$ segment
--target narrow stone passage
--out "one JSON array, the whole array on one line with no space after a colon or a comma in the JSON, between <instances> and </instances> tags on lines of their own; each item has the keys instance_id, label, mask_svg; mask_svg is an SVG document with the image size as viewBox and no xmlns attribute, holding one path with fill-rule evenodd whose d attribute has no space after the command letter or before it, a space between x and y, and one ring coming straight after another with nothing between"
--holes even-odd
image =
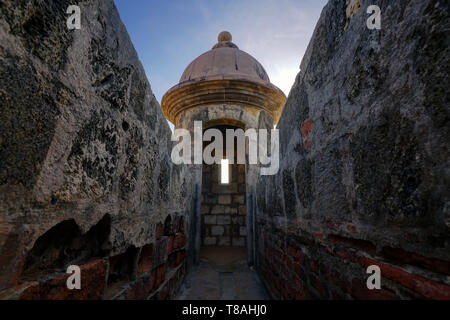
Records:
<instances>
[{"instance_id":1,"label":"narrow stone passage","mask_svg":"<svg viewBox=\"0 0 450 320\"><path fill-rule=\"evenodd\" d=\"M0 300L169 300L176 299L377 300L450 300L450 177L449 162L450 76L449 41L450 1L397 1L320 0L304 7L309 17L304 30L289 25L257 30L252 24L234 37L228 31L219 32L217 39L192 34L171 24L167 30L147 15L162 8L155 5L132 5L119 13L115 0L70 1L66 0L25 1L0 0ZM138 21L132 10L147 16L151 32L142 37L128 33L120 15L132 22ZM258 56L291 70L283 77L270 78ZM186 48L161 60L168 64L153 69L160 47ZM301 61L292 61L294 44L311 37ZM209 35L227 22L219 9L216 23L203 26ZM144 65L151 67L152 79L163 77L173 83L162 83L150 85ZM266 43L269 50L258 48L247 53L249 42ZM180 75L174 73L183 61L192 61ZM292 1L297 13L307 1ZM194 7L184 18L190 20L199 14ZM164 34L175 30L174 44ZM247 265L247 257L256 262L254 270ZM286 8L273 6L274 12L289 12ZM276 84L286 86L288 98ZM319 19L312 31L313 15ZM198 267L190 264L202 256ZM132 44L131 38L145 42ZM72 24L78 19L80 30ZM325 5L319 14L319 2Z\"/></svg>"},{"instance_id":2,"label":"narrow stone passage","mask_svg":"<svg viewBox=\"0 0 450 320\"><path fill-rule=\"evenodd\" d=\"M211 247L207 248L203 248L201 252L200 264L196 267L188 274L177 298L179 300L266 300L270 299L263 285L257 275L255 271L248 267L246 259L246 250L239 248L228 248Z\"/></svg>"}]
</instances>

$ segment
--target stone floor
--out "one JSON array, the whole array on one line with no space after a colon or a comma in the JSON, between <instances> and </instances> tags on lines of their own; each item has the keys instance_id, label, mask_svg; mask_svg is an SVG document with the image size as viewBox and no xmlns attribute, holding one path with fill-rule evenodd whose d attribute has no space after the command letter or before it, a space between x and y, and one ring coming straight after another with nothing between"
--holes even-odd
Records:
<instances>
[{"instance_id":1,"label":"stone floor","mask_svg":"<svg viewBox=\"0 0 450 320\"><path fill-rule=\"evenodd\" d=\"M255 271L247 266L246 256L247 252L246 249L236 248L215 248L202 248L201 253L199 266L193 268L187 276L178 296L177 300L266 300L270 299L263 285L259 279Z\"/></svg>"}]
</instances>

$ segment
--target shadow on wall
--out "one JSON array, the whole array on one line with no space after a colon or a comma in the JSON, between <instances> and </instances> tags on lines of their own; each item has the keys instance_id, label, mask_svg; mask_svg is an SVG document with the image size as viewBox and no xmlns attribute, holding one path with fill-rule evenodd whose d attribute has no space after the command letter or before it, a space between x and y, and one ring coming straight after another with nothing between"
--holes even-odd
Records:
<instances>
[{"instance_id":1,"label":"shadow on wall","mask_svg":"<svg viewBox=\"0 0 450 320\"><path fill-rule=\"evenodd\" d=\"M107 256L110 248L108 241L111 227L111 217L107 214L86 233L82 234L81 230L73 219L62 221L53 227L36 240L35 244L28 254L24 266L20 280L22 281L38 279L44 275L54 272L65 272L67 267L72 264L76 265L84 263L93 258Z\"/></svg>"},{"instance_id":2,"label":"shadow on wall","mask_svg":"<svg viewBox=\"0 0 450 320\"><path fill-rule=\"evenodd\" d=\"M58 224L39 237L25 259L24 267L18 285L0 293L0 299L51 300L63 300L109 299L113 300L134 299L143 299L164 300L175 296L184 277L186 270L186 248L187 238L185 234L184 218L180 216L167 216L164 223L157 224L154 243L147 244L142 247L131 245L122 253L112 256L110 242L111 217L107 214L94 226L87 232L83 234L73 219L63 221ZM71 290L67 288L67 280L71 274L66 272L69 265L76 265L80 267L81 288L77 290Z\"/></svg>"}]
</instances>

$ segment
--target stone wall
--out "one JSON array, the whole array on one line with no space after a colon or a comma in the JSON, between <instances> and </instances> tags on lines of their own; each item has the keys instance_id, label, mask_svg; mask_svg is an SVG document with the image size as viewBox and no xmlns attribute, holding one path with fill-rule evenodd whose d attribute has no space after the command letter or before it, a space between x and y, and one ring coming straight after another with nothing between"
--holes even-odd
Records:
<instances>
[{"instance_id":1,"label":"stone wall","mask_svg":"<svg viewBox=\"0 0 450 320\"><path fill-rule=\"evenodd\" d=\"M239 247L245 247L247 230L246 227L246 179L245 164L238 164L237 147L237 140L235 137L234 146L234 159L229 159L228 172L228 183L221 183L221 164L215 164L209 165L203 162L202 175L202 191L201 214L201 242L202 246ZM221 125L213 128L220 130L224 138L222 151L225 159L227 152L226 130L237 130L235 126ZM210 143L204 142L204 148Z\"/></svg>"},{"instance_id":2,"label":"stone wall","mask_svg":"<svg viewBox=\"0 0 450 320\"><path fill-rule=\"evenodd\" d=\"M449 78L449 42L446 33L449 27L449 4L442 1L399 0L361 1L330 0L322 12L279 123L281 159L280 171L276 176L260 177L257 186L257 221L255 233L257 238L257 267L274 297L284 299L402 299L419 298L450 299L450 245L448 124ZM373 3L381 8L382 30L368 30L366 8ZM368 290L366 267L377 264L381 269L381 290Z\"/></svg>"},{"instance_id":3,"label":"stone wall","mask_svg":"<svg viewBox=\"0 0 450 320\"><path fill-rule=\"evenodd\" d=\"M68 1L62 0L0 1L0 276L0 297L23 299L143 299L148 298L165 299L175 294L186 270L187 242L194 203L192 176L185 166L174 166L169 158L172 146L170 129L152 92L140 62L112 0ZM81 266L81 290L67 290L65 269L72 264ZM66 9L73 4L79 4L82 13L81 30L68 30Z\"/></svg>"},{"instance_id":4,"label":"stone wall","mask_svg":"<svg viewBox=\"0 0 450 320\"><path fill-rule=\"evenodd\" d=\"M245 164L234 164L230 166L230 183L226 184L221 184L219 180L220 172L220 165L204 165L202 176L202 202L201 206L202 224L202 246L221 246L246 247L246 231L245 177Z\"/></svg>"}]
</instances>

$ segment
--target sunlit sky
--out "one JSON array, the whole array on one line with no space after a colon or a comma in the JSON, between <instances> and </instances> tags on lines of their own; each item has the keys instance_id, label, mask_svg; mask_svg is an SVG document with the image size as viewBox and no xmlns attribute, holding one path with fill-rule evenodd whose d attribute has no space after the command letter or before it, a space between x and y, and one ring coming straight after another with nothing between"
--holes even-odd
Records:
<instances>
[{"instance_id":1,"label":"sunlit sky","mask_svg":"<svg viewBox=\"0 0 450 320\"><path fill-rule=\"evenodd\" d=\"M271 82L288 94L298 72L300 63L326 0L127 0L114 0L122 20L125 24L145 70L155 96L159 102L166 91L178 82L184 70L192 60L213 47L217 42L217 36L221 31L226 30L232 33L234 42L239 48L255 57L265 68L270 78Z\"/></svg>"}]
</instances>

